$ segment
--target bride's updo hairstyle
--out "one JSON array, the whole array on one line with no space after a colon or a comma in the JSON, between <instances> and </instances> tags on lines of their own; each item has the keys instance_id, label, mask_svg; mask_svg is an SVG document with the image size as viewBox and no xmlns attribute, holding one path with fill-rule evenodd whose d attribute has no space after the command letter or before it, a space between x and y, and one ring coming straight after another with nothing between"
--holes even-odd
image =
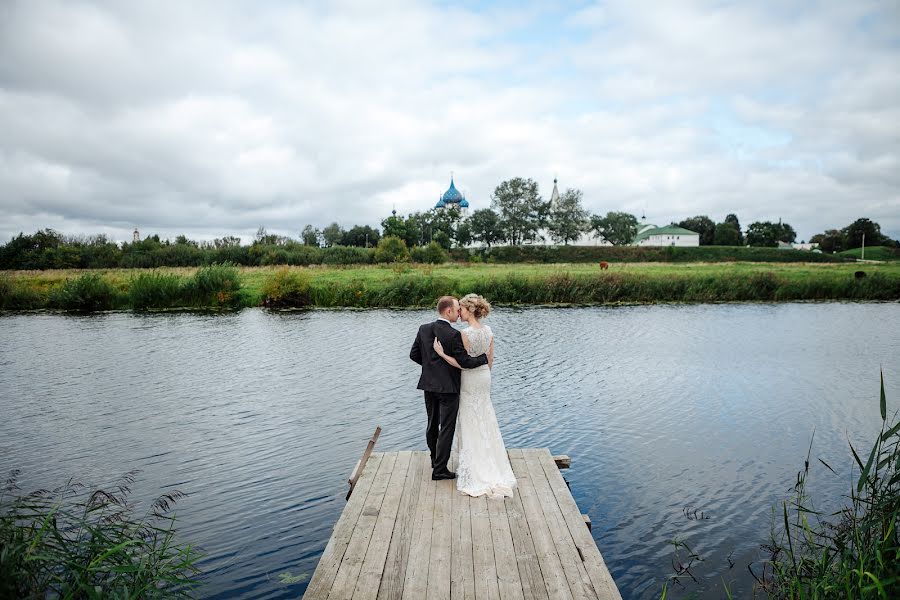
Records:
<instances>
[{"instance_id":1,"label":"bride's updo hairstyle","mask_svg":"<svg viewBox=\"0 0 900 600\"><path fill-rule=\"evenodd\" d=\"M485 298L477 294L472 293L466 295L459 301L460 305L465 307L469 311L479 320L487 316L491 310L491 305Z\"/></svg>"}]
</instances>

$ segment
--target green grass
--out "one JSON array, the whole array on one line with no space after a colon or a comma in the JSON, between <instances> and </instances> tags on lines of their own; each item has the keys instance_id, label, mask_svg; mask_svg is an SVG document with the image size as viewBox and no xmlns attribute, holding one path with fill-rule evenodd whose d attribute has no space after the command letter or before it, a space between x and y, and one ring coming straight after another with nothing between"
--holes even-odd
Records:
<instances>
[{"instance_id":1,"label":"green grass","mask_svg":"<svg viewBox=\"0 0 900 600\"><path fill-rule=\"evenodd\" d=\"M894 261L900 261L900 249L881 246L865 247L865 260ZM836 253L840 256L859 259L862 258L862 248L856 248Z\"/></svg>"},{"instance_id":2,"label":"green grass","mask_svg":"<svg viewBox=\"0 0 900 600\"><path fill-rule=\"evenodd\" d=\"M871 264L835 263L734 263L611 263L608 271L600 271L597 265L586 263L560 264L526 263L509 264L475 263L368 265L288 267L238 267L219 265L199 268L172 268L153 270L119 269L91 271L17 271L0 273L0 308L10 309L71 308L56 301L62 290L89 276L93 287L116 290L114 309L216 308L234 309L249 306L389 307L431 306L439 295L477 292L500 304L579 304L688 302L826 300L900 300L900 263ZM854 272L864 270L867 278L855 279ZM97 284L98 277L109 286Z\"/></svg>"}]
</instances>

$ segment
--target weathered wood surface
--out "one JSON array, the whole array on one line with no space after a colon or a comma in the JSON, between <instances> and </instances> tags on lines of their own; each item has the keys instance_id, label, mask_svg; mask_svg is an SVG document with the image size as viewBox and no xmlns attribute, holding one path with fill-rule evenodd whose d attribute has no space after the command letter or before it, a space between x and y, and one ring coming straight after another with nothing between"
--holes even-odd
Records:
<instances>
[{"instance_id":1,"label":"weathered wood surface","mask_svg":"<svg viewBox=\"0 0 900 600\"><path fill-rule=\"evenodd\" d=\"M306 600L358 598L372 600L481 600L622 599L601 555L553 457L547 449L509 449L509 457L519 485L514 497L504 499L470 498L457 492L453 481L431 481L428 452L373 452L359 477L304 596Z\"/></svg>"}]
</instances>

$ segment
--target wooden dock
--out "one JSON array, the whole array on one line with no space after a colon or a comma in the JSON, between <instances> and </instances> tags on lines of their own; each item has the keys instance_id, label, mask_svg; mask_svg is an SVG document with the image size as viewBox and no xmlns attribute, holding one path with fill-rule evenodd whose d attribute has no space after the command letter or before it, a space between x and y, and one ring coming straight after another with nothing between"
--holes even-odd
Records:
<instances>
[{"instance_id":1,"label":"wooden dock","mask_svg":"<svg viewBox=\"0 0 900 600\"><path fill-rule=\"evenodd\" d=\"M333 599L407 600L556 599L622 599L586 523L548 449L509 449L509 457L519 485L513 498L502 499L471 498L456 491L454 481L432 481L428 452L372 452L336 526L304 596L304 600Z\"/></svg>"}]
</instances>

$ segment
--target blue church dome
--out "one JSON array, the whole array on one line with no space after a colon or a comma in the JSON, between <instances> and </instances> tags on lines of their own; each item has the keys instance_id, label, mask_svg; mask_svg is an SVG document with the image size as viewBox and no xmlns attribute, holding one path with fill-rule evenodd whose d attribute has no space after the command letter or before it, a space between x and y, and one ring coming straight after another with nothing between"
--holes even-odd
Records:
<instances>
[{"instance_id":1,"label":"blue church dome","mask_svg":"<svg viewBox=\"0 0 900 600\"><path fill-rule=\"evenodd\" d=\"M470 206L469 205L468 201L464 198L460 201L459 206L462 208L467 208Z\"/></svg>"},{"instance_id":2,"label":"blue church dome","mask_svg":"<svg viewBox=\"0 0 900 600\"><path fill-rule=\"evenodd\" d=\"M461 194L455 187L452 177L450 186L446 192L441 196L441 201L445 203L458 203L463 199Z\"/></svg>"},{"instance_id":3,"label":"blue church dome","mask_svg":"<svg viewBox=\"0 0 900 600\"><path fill-rule=\"evenodd\" d=\"M443 199L444 198L439 199L439 200L435 206L435 208L443 208L445 207L445 203Z\"/></svg>"}]
</instances>

